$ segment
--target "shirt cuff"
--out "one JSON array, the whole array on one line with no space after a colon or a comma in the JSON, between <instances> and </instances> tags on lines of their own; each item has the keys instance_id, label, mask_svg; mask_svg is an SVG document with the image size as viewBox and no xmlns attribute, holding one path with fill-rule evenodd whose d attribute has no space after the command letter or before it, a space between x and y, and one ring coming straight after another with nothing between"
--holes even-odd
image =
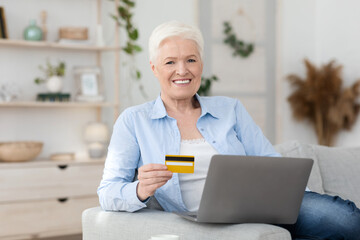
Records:
<instances>
[{"instance_id":1,"label":"shirt cuff","mask_svg":"<svg viewBox=\"0 0 360 240\"><path fill-rule=\"evenodd\" d=\"M138 198L137 193L137 186L139 181L138 180L131 183L129 183L126 187L126 192L129 194L127 200L128 198L128 202L131 206L129 210L133 212L134 211L141 210L139 209L147 207L146 204L148 202L149 198L147 199L143 202Z\"/></svg>"}]
</instances>

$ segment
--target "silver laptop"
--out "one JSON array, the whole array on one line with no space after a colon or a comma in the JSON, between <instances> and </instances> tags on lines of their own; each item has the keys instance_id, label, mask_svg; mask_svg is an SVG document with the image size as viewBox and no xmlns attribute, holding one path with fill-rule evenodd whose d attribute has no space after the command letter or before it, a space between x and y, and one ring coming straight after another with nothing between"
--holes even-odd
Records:
<instances>
[{"instance_id":1,"label":"silver laptop","mask_svg":"<svg viewBox=\"0 0 360 240\"><path fill-rule=\"evenodd\" d=\"M194 213L190 212L175 213L187 219L198 222L219 223L260 223L283 224L292 224L296 222L301 204L313 163L313 159L301 158L273 157L239 156L226 155L214 155L211 160L208 173L200 203L198 212Z\"/></svg>"}]
</instances>

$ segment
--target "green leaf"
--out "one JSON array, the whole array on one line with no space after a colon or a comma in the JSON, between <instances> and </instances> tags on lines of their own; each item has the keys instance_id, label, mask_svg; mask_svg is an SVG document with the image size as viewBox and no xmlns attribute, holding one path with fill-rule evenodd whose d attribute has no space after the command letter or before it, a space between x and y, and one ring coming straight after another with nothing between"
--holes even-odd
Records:
<instances>
[{"instance_id":1,"label":"green leaf","mask_svg":"<svg viewBox=\"0 0 360 240\"><path fill-rule=\"evenodd\" d=\"M218 79L216 75L212 75L211 77L206 77L202 76L201 79L201 83L200 87L197 94L205 96L209 94L211 87L213 81L217 81Z\"/></svg>"},{"instance_id":2,"label":"green leaf","mask_svg":"<svg viewBox=\"0 0 360 240\"><path fill-rule=\"evenodd\" d=\"M141 52L142 50L142 48L138 45L133 45L133 50L137 52Z\"/></svg>"},{"instance_id":3,"label":"green leaf","mask_svg":"<svg viewBox=\"0 0 360 240\"><path fill-rule=\"evenodd\" d=\"M124 3L130 7L135 7L135 2L133 2L129 0L123 0Z\"/></svg>"},{"instance_id":4,"label":"green leaf","mask_svg":"<svg viewBox=\"0 0 360 240\"><path fill-rule=\"evenodd\" d=\"M208 90L209 90L211 86L211 82L209 80L205 82L205 89Z\"/></svg>"},{"instance_id":5,"label":"green leaf","mask_svg":"<svg viewBox=\"0 0 360 240\"><path fill-rule=\"evenodd\" d=\"M141 72L138 70L136 70L136 78L139 79L141 78Z\"/></svg>"},{"instance_id":6,"label":"green leaf","mask_svg":"<svg viewBox=\"0 0 360 240\"><path fill-rule=\"evenodd\" d=\"M118 16L113 14L109 14L111 18L115 20L116 21L118 21Z\"/></svg>"},{"instance_id":7,"label":"green leaf","mask_svg":"<svg viewBox=\"0 0 360 240\"><path fill-rule=\"evenodd\" d=\"M255 46L251 43L248 44L241 40L238 40L236 36L232 31L232 28L229 22L225 21L224 24L224 28L225 37L223 41L226 44L230 46L233 50L232 56L248 57L253 51L254 47Z\"/></svg>"},{"instance_id":8,"label":"green leaf","mask_svg":"<svg viewBox=\"0 0 360 240\"><path fill-rule=\"evenodd\" d=\"M128 46L126 47L121 48L127 53L131 55L133 52L131 47Z\"/></svg>"},{"instance_id":9,"label":"green leaf","mask_svg":"<svg viewBox=\"0 0 360 240\"><path fill-rule=\"evenodd\" d=\"M118 25L123 26L123 25L120 20L120 19L117 15L109 14L111 18L115 20L116 21Z\"/></svg>"},{"instance_id":10,"label":"green leaf","mask_svg":"<svg viewBox=\"0 0 360 240\"><path fill-rule=\"evenodd\" d=\"M36 78L35 80L34 78L34 82L37 84L40 84L45 82L45 80L40 78Z\"/></svg>"},{"instance_id":11,"label":"green leaf","mask_svg":"<svg viewBox=\"0 0 360 240\"><path fill-rule=\"evenodd\" d=\"M120 6L119 5L118 10L120 17L124 19L128 16L128 12L124 7Z\"/></svg>"},{"instance_id":12,"label":"green leaf","mask_svg":"<svg viewBox=\"0 0 360 240\"><path fill-rule=\"evenodd\" d=\"M58 67L56 69L56 75L59 76L64 76L65 74L65 70L66 66L64 62L60 62Z\"/></svg>"},{"instance_id":13,"label":"green leaf","mask_svg":"<svg viewBox=\"0 0 360 240\"><path fill-rule=\"evenodd\" d=\"M252 52L254 48L254 45L253 44L249 44L249 49L248 47L249 51L251 51Z\"/></svg>"},{"instance_id":14,"label":"green leaf","mask_svg":"<svg viewBox=\"0 0 360 240\"><path fill-rule=\"evenodd\" d=\"M129 32L129 38L135 41L136 40L138 39L138 31L139 30L135 29L134 30Z\"/></svg>"},{"instance_id":15,"label":"green leaf","mask_svg":"<svg viewBox=\"0 0 360 240\"><path fill-rule=\"evenodd\" d=\"M235 35L230 35L232 36L228 36L230 37L228 38L230 42L234 43L235 41L236 43L236 39Z\"/></svg>"}]
</instances>

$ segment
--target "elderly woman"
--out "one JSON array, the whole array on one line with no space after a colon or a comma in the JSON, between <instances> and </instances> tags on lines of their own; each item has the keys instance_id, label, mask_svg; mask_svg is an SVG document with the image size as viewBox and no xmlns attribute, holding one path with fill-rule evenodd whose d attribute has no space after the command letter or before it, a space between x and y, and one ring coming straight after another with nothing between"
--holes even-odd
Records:
<instances>
[{"instance_id":1,"label":"elderly woman","mask_svg":"<svg viewBox=\"0 0 360 240\"><path fill-rule=\"evenodd\" d=\"M150 197L155 197L165 211L194 211L198 209L211 157L216 154L279 156L249 115L240 101L225 97L201 97L196 94L200 86L203 67L203 39L199 29L178 22L172 21L159 26L152 32L149 42L150 65L154 75L158 78L161 88L160 96L154 101L126 109L115 123L106 161L103 178L98 189L101 207L105 210L133 212L145 207ZM306 191L298 221L295 225L285 226L295 236L311 237L315 239L360 239L360 211L353 203L337 198ZM195 155L196 162L194 174L181 174L169 172L164 164L165 155ZM138 180L134 181L136 169L138 173Z\"/></svg>"}]
</instances>

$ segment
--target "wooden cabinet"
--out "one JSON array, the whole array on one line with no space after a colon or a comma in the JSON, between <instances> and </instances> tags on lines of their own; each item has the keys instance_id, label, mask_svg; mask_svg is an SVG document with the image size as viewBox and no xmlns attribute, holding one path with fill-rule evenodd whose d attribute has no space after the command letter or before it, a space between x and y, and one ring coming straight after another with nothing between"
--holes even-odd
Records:
<instances>
[{"instance_id":1,"label":"wooden cabinet","mask_svg":"<svg viewBox=\"0 0 360 240\"><path fill-rule=\"evenodd\" d=\"M84 209L100 205L99 204L96 190L100 182L103 170L104 160L96 160L65 162L40 160L36 161L23 163L4 163L0 164L0 217L1 221L0 234L0 239L27 239L81 233L81 214Z\"/></svg>"}]
</instances>

